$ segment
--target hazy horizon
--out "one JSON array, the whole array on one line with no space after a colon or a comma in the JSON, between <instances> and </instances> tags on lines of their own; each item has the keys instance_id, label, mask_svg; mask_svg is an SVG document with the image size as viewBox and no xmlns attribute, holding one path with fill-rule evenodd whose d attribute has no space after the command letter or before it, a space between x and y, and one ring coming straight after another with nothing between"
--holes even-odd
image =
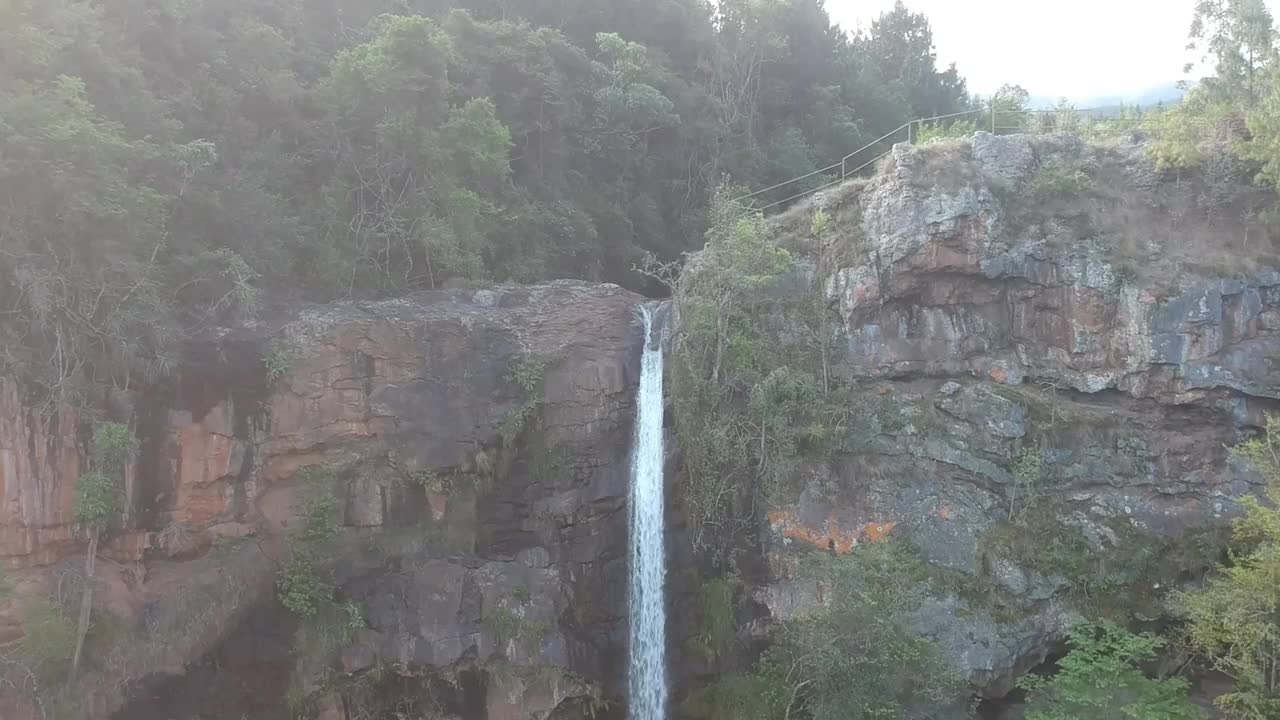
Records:
<instances>
[{"instance_id":1,"label":"hazy horizon","mask_svg":"<svg viewBox=\"0 0 1280 720\"><path fill-rule=\"evenodd\" d=\"M1065 97L1076 102L1105 97L1120 97L1130 100L1147 91L1179 80L1196 78L1183 73L1183 65L1198 55L1185 49L1196 0L1078 0L1072 4L1029 3L1024 0L979 0L962 4L952 0L904 0L910 10L923 13L930 19L940 67L955 62L973 92L986 96L1005 83L1020 84L1034 96ZM848 30L868 26L878 15L892 8L895 0L827 0L826 6L833 20ZM1265 0L1272 13L1280 16L1280 0Z\"/></svg>"}]
</instances>

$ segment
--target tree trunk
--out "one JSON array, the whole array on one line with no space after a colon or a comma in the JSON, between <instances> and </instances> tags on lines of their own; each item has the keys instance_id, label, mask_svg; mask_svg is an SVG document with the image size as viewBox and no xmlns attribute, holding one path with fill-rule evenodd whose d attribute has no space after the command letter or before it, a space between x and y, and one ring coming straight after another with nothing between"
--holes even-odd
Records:
<instances>
[{"instance_id":1,"label":"tree trunk","mask_svg":"<svg viewBox=\"0 0 1280 720\"><path fill-rule=\"evenodd\" d=\"M96 553L100 534L95 530L90 533L89 542L85 562L84 582L78 622L77 638L70 676L75 679L81 664L84 644L90 624L93 600L94 584L94 577L96 569Z\"/></svg>"}]
</instances>

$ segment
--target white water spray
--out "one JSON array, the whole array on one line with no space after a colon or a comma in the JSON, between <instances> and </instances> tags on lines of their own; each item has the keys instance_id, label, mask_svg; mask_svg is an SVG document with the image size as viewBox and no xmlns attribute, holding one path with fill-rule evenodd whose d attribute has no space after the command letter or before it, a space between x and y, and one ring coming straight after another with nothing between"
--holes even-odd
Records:
<instances>
[{"instance_id":1,"label":"white water spray","mask_svg":"<svg viewBox=\"0 0 1280 720\"><path fill-rule=\"evenodd\" d=\"M631 720L665 720L667 697L665 658L664 550L663 445L663 361L660 334L654 330L654 309L641 306L645 340L637 402L636 435L633 453L630 497L629 672L629 706Z\"/></svg>"}]
</instances>

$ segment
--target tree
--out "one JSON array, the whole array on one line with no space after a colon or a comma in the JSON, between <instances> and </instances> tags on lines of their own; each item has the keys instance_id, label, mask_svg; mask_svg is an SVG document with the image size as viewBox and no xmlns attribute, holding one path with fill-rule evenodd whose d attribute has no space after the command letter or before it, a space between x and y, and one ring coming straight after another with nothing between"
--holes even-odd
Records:
<instances>
[{"instance_id":1,"label":"tree","mask_svg":"<svg viewBox=\"0 0 1280 720\"><path fill-rule=\"evenodd\" d=\"M965 82L959 76L954 63L946 71L938 72L930 22L925 15L910 12L901 0L897 0L893 8L872 22L870 31L863 43L868 54L878 62L883 76L896 82L910 105L912 117L929 117L961 111L968 108L968 95Z\"/></svg>"},{"instance_id":2,"label":"tree","mask_svg":"<svg viewBox=\"0 0 1280 720\"><path fill-rule=\"evenodd\" d=\"M1280 188L1280 62L1268 71L1267 82L1260 100L1247 115L1247 124L1250 134L1250 140L1243 145L1243 152L1246 157L1260 164L1259 178L1275 188Z\"/></svg>"},{"instance_id":3,"label":"tree","mask_svg":"<svg viewBox=\"0 0 1280 720\"><path fill-rule=\"evenodd\" d=\"M1214 75L1203 79L1203 83L1215 101L1224 101L1249 109L1253 108L1259 96L1260 80L1267 64L1274 60L1276 36L1273 19L1264 0L1201 0L1197 3L1189 35L1188 50L1202 50L1202 61L1213 60ZM1194 66L1189 64L1185 71L1190 72Z\"/></svg>"},{"instance_id":4,"label":"tree","mask_svg":"<svg viewBox=\"0 0 1280 720\"><path fill-rule=\"evenodd\" d=\"M1235 680L1233 691L1219 697L1215 702L1232 720L1274 720L1280 716L1280 509L1280 418L1268 418L1264 436L1236 446L1234 456L1256 469L1268 483L1265 505L1255 497L1243 497L1244 515L1235 522L1234 537L1238 547L1232 552L1230 564L1221 568L1201 589L1176 596L1176 604L1187 621L1186 641L1191 649L1206 658L1212 667Z\"/></svg>"},{"instance_id":5,"label":"tree","mask_svg":"<svg viewBox=\"0 0 1280 720\"><path fill-rule=\"evenodd\" d=\"M57 403L87 404L96 386L152 382L174 370L180 339L213 323L244 323L273 294L325 301L346 296L381 297L448 283L583 278L639 285L648 281L630 270L646 251L666 263L703 243L715 188L726 178L753 189L808 174L904 124L914 113L960 108L964 84L954 69L938 71L926 19L896 7L868 34L851 38L832 23L822 0L650 0L325 0L111 0L11 0L0 4L0 368ZM774 201L834 179L816 174L769 197Z\"/></svg>"},{"instance_id":6,"label":"tree","mask_svg":"<svg viewBox=\"0 0 1280 720\"><path fill-rule=\"evenodd\" d=\"M77 525L88 539L84 569L84 586L82 592L75 647L71 671L73 676L77 673L81 664L84 642L90 627L93 603L97 551L100 539L117 521L124 510L125 496L123 489L123 477L136 445L133 434L125 424L105 422L96 425L90 456L90 469L77 479L73 515Z\"/></svg>"},{"instance_id":7,"label":"tree","mask_svg":"<svg viewBox=\"0 0 1280 720\"><path fill-rule=\"evenodd\" d=\"M995 119L990 123L997 129L1012 129L1016 132L1027 129L1030 125L1028 116L1030 93L1020 85L1004 84L992 96L989 102L989 109Z\"/></svg>"},{"instance_id":8,"label":"tree","mask_svg":"<svg viewBox=\"0 0 1280 720\"><path fill-rule=\"evenodd\" d=\"M1135 635L1110 622L1082 624L1073 629L1068 642L1069 652L1058 664L1056 672L1050 677L1027 675L1018 684L1028 692L1027 720L1197 720L1201 714L1189 699L1189 684L1181 678L1150 678L1142 671L1142 666L1153 662L1164 643L1160 638L1145 634Z\"/></svg>"}]
</instances>

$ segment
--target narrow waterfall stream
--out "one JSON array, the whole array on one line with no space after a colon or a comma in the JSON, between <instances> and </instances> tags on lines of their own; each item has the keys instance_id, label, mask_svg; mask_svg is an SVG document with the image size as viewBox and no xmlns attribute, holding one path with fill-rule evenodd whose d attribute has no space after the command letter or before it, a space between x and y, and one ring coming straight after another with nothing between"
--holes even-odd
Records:
<instances>
[{"instance_id":1,"label":"narrow waterfall stream","mask_svg":"<svg viewBox=\"0 0 1280 720\"><path fill-rule=\"evenodd\" d=\"M667 697L665 657L664 551L663 442L663 361L660 328L655 328L654 307L641 306L645 340L637 402L636 435L633 453L630 497L629 662L629 710L631 720L665 720Z\"/></svg>"}]
</instances>

